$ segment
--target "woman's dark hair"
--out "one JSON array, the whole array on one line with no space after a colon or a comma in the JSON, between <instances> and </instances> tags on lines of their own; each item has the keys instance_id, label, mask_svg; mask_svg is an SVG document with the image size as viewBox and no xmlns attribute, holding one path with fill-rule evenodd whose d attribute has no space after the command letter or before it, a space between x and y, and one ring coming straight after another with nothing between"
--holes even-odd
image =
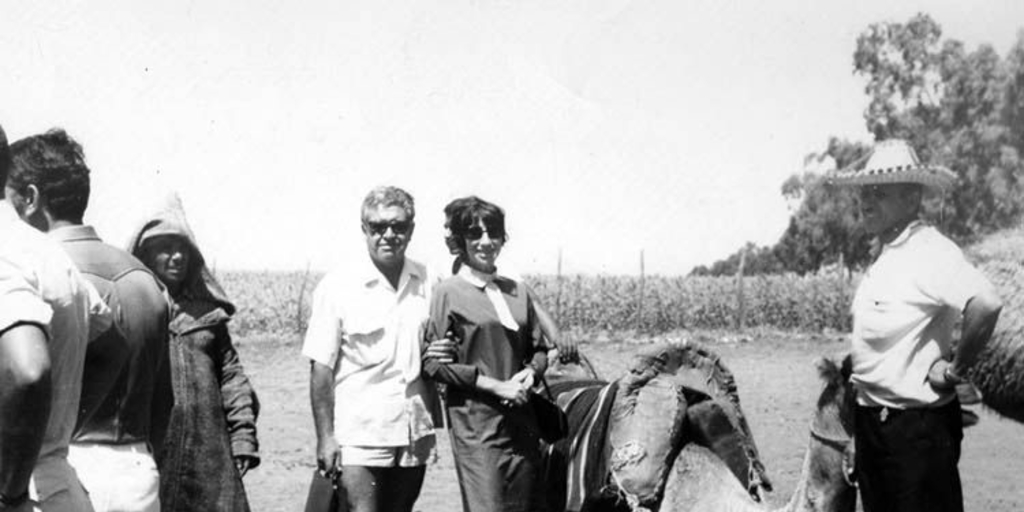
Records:
<instances>
[{"instance_id":1,"label":"woman's dark hair","mask_svg":"<svg viewBox=\"0 0 1024 512\"><path fill-rule=\"evenodd\" d=\"M464 256L467 234L469 230L479 222L483 224L492 239L499 239L504 243L508 239L505 227L505 218L504 211L496 205L475 196L470 196L454 200L445 207L446 221L450 234L446 239L450 248L459 252L460 256Z\"/></svg>"}]
</instances>

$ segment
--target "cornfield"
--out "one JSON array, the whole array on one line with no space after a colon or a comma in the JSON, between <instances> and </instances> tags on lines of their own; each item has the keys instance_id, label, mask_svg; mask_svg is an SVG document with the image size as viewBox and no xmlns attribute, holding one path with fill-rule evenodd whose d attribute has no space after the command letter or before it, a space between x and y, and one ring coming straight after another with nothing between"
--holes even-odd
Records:
<instances>
[{"instance_id":1,"label":"cornfield","mask_svg":"<svg viewBox=\"0 0 1024 512\"><path fill-rule=\"evenodd\" d=\"M740 326L816 331L829 330L848 331L851 323L849 309L855 283L842 277L830 275L804 277L794 276L754 276L743 279L741 300L738 279L730 277L588 276L579 275L566 276L535 275L526 277L526 281L535 291L541 303L558 322L562 329L583 332L632 330L653 334L683 329L724 329ZM228 272L219 272L218 277L239 310L232 322L232 329L236 336L260 334L287 336L304 332L310 311L311 294L322 274L297 272Z\"/></svg>"}]
</instances>

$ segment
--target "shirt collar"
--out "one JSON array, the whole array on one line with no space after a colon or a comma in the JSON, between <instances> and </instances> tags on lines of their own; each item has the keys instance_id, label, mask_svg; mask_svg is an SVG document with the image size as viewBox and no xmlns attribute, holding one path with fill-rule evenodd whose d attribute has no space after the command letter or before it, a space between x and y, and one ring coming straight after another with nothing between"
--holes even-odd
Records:
<instances>
[{"instance_id":1,"label":"shirt collar","mask_svg":"<svg viewBox=\"0 0 1024 512\"><path fill-rule=\"evenodd\" d=\"M500 285L510 280L496 273L487 273L474 269L468 265L463 264L456 275L463 279L470 284L481 289L485 288L489 283L494 282Z\"/></svg>"},{"instance_id":2,"label":"shirt collar","mask_svg":"<svg viewBox=\"0 0 1024 512\"><path fill-rule=\"evenodd\" d=\"M361 282L367 287L377 285L390 286L386 279L373 263L372 260L367 260L363 266ZM404 258L403 267L399 279L399 284L396 291L401 290L411 278L424 279L417 265L414 265L408 258Z\"/></svg>"},{"instance_id":3,"label":"shirt collar","mask_svg":"<svg viewBox=\"0 0 1024 512\"><path fill-rule=\"evenodd\" d=\"M0 199L0 222L7 223L18 222L22 222L22 221L15 210L12 204L8 201L4 199Z\"/></svg>"},{"instance_id":4,"label":"shirt collar","mask_svg":"<svg viewBox=\"0 0 1024 512\"><path fill-rule=\"evenodd\" d=\"M53 229L48 233L50 237L60 242L64 242L90 240L102 241L92 226L84 225L74 225Z\"/></svg>"},{"instance_id":5,"label":"shirt collar","mask_svg":"<svg viewBox=\"0 0 1024 512\"><path fill-rule=\"evenodd\" d=\"M898 236L888 243L885 247L894 247L904 244L919 228L925 227L925 223L919 219L910 222L901 232Z\"/></svg>"}]
</instances>

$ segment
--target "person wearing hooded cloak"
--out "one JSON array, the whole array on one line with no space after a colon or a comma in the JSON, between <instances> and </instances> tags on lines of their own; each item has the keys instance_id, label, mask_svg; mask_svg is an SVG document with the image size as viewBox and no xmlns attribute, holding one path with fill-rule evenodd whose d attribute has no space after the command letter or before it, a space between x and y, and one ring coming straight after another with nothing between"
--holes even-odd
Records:
<instances>
[{"instance_id":1,"label":"person wearing hooded cloak","mask_svg":"<svg viewBox=\"0 0 1024 512\"><path fill-rule=\"evenodd\" d=\"M232 343L227 324L236 309L208 268L185 217L180 201L175 196L164 209L145 221L131 239L128 250L148 266L167 287L172 303L169 354L174 401L162 448L156 455L161 480L160 499L162 511L221 511L246 512L250 510L242 480L245 473L260 463L256 430L259 402Z\"/></svg>"}]
</instances>

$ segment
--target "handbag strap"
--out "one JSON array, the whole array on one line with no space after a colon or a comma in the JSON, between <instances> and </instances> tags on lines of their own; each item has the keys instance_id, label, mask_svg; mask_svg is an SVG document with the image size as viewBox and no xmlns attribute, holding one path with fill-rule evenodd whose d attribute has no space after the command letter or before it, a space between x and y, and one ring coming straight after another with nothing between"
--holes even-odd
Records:
<instances>
[{"instance_id":1,"label":"handbag strap","mask_svg":"<svg viewBox=\"0 0 1024 512\"><path fill-rule=\"evenodd\" d=\"M544 376L539 374L534 373L539 379L548 398L551 402L555 402L555 399L552 394Z\"/></svg>"}]
</instances>

